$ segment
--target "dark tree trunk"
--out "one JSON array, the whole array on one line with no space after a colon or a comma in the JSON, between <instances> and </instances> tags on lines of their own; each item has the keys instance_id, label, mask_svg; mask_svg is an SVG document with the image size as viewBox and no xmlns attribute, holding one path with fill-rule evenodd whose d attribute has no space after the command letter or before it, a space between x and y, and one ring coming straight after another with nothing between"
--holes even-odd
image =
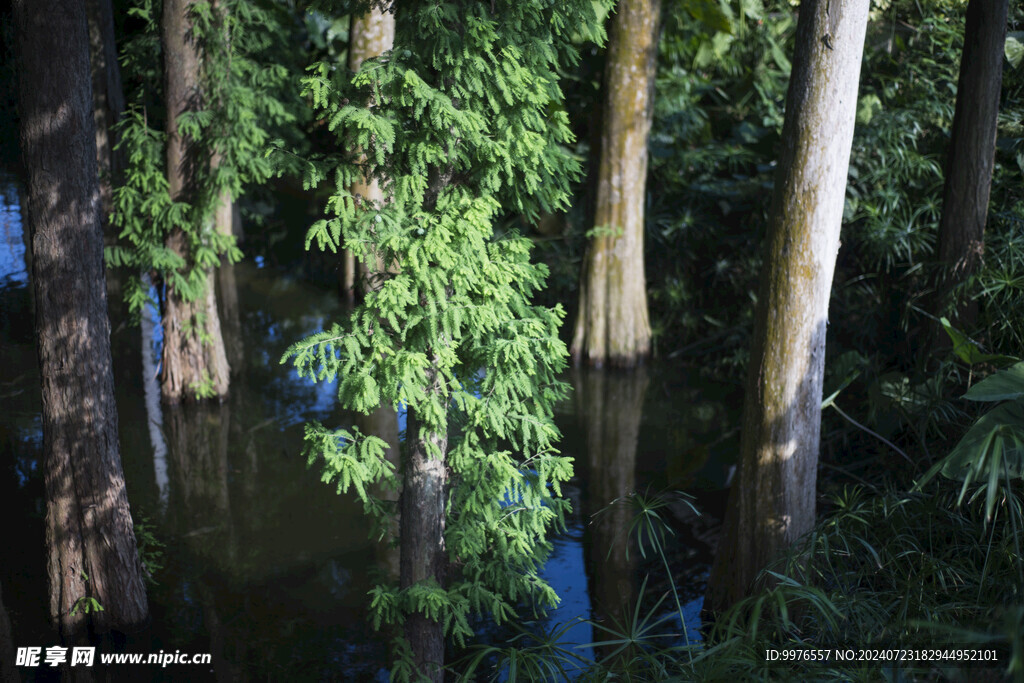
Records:
<instances>
[{"instance_id":1,"label":"dark tree trunk","mask_svg":"<svg viewBox=\"0 0 1024 683\"><path fill-rule=\"evenodd\" d=\"M15 665L15 650L10 621L2 599L2 591L0 591L0 680L9 683L19 683L21 679Z\"/></svg>"},{"instance_id":2,"label":"dark tree trunk","mask_svg":"<svg viewBox=\"0 0 1024 683\"><path fill-rule=\"evenodd\" d=\"M117 414L114 399L101 232L86 15L84 4L70 0L16 0L13 5L19 52L19 98L22 149L27 175L27 203L32 240L36 325L42 389L46 518L51 617L65 643L81 643L112 630L127 632L138 628L147 620L148 606L119 455ZM103 611L85 611L87 598L100 603Z\"/></svg>"},{"instance_id":3,"label":"dark tree trunk","mask_svg":"<svg viewBox=\"0 0 1024 683\"><path fill-rule=\"evenodd\" d=\"M114 127L121 119L125 108L125 104L115 39L112 0L86 0L90 44L94 118L96 131L97 158L99 169L100 192L104 224L110 215L112 208L112 189L123 171L122 152L116 149L118 139Z\"/></svg>"},{"instance_id":4,"label":"dark tree trunk","mask_svg":"<svg viewBox=\"0 0 1024 683\"><path fill-rule=\"evenodd\" d=\"M814 524L826 328L829 299L840 234L856 108L859 77L869 4L864 0L804 0L800 10L779 163L771 209L744 406L738 478L732 487L723 535L710 576L706 604L711 613L720 611L747 594L758 573Z\"/></svg>"},{"instance_id":5,"label":"dark tree trunk","mask_svg":"<svg viewBox=\"0 0 1024 683\"><path fill-rule=\"evenodd\" d=\"M939 233L938 256L944 270L938 281L938 310L944 306L947 292L972 274L981 261L993 171L1009 0L971 0L968 6L963 49L949 153L947 158L943 208Z\"/></svg>"},{"instance_id":6,"label":"dark tree trunk","mask_svg":"<svg viewBox=\"0 0 1024 683\"><path fill-rule=\"evenodd\" d=\"M228 392L229 369L221 331L213 284L207 272L205 293L191 301L184 300L174 287L168 286L165 300L162 393L164 400L171 403L197 398L199 386L205 389L207 395L223 398ZM201 107L200 74L200 54L194 39L190 16L193 0L164 0L162 30L164 63L165 93L168 109L167 175L172 201L188 201L196 199L195 165L209 162L198 157L188 140L178 133L178 117ZM181 229L175 229L167 240L167 246L193 267L188 237Z\"/></svg>"},{"instance_id":7,"label":"dark tree trunk","mask_svg":"<svg viewBox=\"0 0 1024 683\"><path fill-rule=\"evenodd\" d=\"M363 434L376 436L384 440L388 445L385 458L396 467L396 471L400 471L399 436L398 416L395 410L389 406L379 406L368 415L357 414L355 421ZM389 581L397 582L400 577L400 555L397 549L388 544L377 544L375 549L378 566L385 572ZM377 497L397 506L400 500L399 493L380 485L374 493ZM388 538L400 538L400 515L396 515L389 528Z\"/></svg>"},{"instance_id":8,"label":"dark tree trunk","mask_svg":"<svg viewBox=\"0 0 1024 683\"><path fill-rule=\"evenodd\" d=\"M447 448L447 437L421 428L421 422L410 409L407 424L407 443L408 453L404 468L400 518L400 588L406 589L418 583L434 583L444 588L447 570L447 559L444 540L446 513L445 503L448 472L444 458ZM418 671L433 683L444 683L444 640L442 624L419 613L413 613L406 618L404 626L405 637L410 644ZM428 371L431 393L442 394L441 381L435 371ZM431 449L437 449L441 456L431 455Z\"/></svg>"},{"instance_id":9,"label":"dark tree trunk","mask_svg":"<svg viewBox=\"0 0 1024 683\"><path fill-rule=\"evenodd\" d=\"M624 0L618 4L610 35L605 76L605 94L594 228L596 233L589 242L581 276L579 305L571 351L573 358L599 367L607 363L618 366L633 366L650 353L651 333L647 304L643 246L644 240L648 138L653 116L654 84L661 5L660 0Z\"/></svg>"}]
</instances>

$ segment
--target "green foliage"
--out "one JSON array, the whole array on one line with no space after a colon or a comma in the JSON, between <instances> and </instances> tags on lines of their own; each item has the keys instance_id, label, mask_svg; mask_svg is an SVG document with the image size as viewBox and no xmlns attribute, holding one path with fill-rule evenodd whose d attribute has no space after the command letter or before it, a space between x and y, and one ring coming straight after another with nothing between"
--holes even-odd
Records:
<instances>
[{"instance_id":1,"label":"green foliage","mask_svg":"<svg viewBox=\"0 0 1024 683\"><path fill-rule=\"evenodd\" d=\"M78 598L73 605L70 611L70 615L75 615L80 611L85 614L89 614L105 610L100 603L93 597L88 595L83 595ZM80 571L80 577L84 582L88 583L89 577L85 571Z\"/></svg>"},{"instance_id":2,"label":"green foliage","mask_svg":"<svg viewBox=\"0 0 1024 683\"><path fill-rule=\"evenodd\" d=\"M654 123L651 135L651 187L658 187L649 212L648 267L652 280L651 305L657 339L704 339L708 346L689 348L690 352L715 349L718 370L738 374L745 363L760 256L756 249L764 226L772 184L773 163L783 121L783 107L790 66L795 15L788 3L745 0L739 2L671 3L660 48Z\"/></svg>"},{"instance_id":3,"label":"green foliage","mask_svg":"<svg viewBox=\"0 0 1024 683\"><path fill-rule=\"evenodd\" d=\"M1015 652L1021 645L1020 632L1014 627L1024 585L1020 556L1019 489L1014 489L999 507L1006 512L996 525L987 524L982 505L957 506L957 490L942 484L927 493L868 492L863 489L845 490L832 500L832 510L780 562L763 575L767 585L720 617L711 636L709 654L691 674L690 680L706 680L727 672L758 671L765 647L820 647L856 643L862 646L939 647L944 643L978 643L977 647L1010 646ZM796 663L784 670L787 678L803 679L881 680L887 662L874 662L840 669ZM941 673L928 662L900 669L906 681L920 675L929 680ZM1021 676L1021 662L1003 657L996 669Z\"/></svg>"},{"instance_id":4,"label":"green foliage","mask_svg":"<svg viewBox=\"0 0 1024 683\"><path fill-rule=\"evenodd\" d=\"M1024 676L1024 641L1020 627L1024 569L1020 554L1021 516L1019 486L1007 491L995 524L989 523L981 504L957 505L957 490L942 483L927 493L846 489L829 500L830 511L779 560L763 572L752 594L719 616L703 643L686 647L657 627L661 601L648 610L635 609L629 623L597 630L608 635L598 644L620 648L594 662L582 661L578 681L632 680L689 681L751 680L889 680L892 663L885 660L839 664L796 661L766 669L765 649L866 648L962 647L999 648L1003 654L990 670L997 675ZM533 636L535 643L516 652L521 670L542 671L565 663L572 646L559 638L564 630ZM899 680L948 680L956 662L919 662L900 665ZM512 652L496 649L500 662L511 662ZM482 651L465 661L478 664ZM536 680L558 680L552 675Z\"/></svg>"},{"instance_id":5,"label":"green foliage","mask_svg":"<svg viewBox=\"0 0 1024 683\"><path fill-rule=\"evenodd\" d=\"M152 585L157 583L154 577L156 573L163 569L163 561L165 544L160 540L156 534L154 526L148 518L143 515L134 520L133 526L139 555L143 568L146 581Z\"/></svg>"},{"instance_id":6,"label":"green foliage","mask_svg":"<svg viewBox=\"0 0 1024 683\"><path fill-rule=\"evenodd\" d=\"M947 478L963 481L958 503L962 502L974 482L983 482L976 495L985 494L986 518L990 519L994 512L997 500L1005 487L1011 487L1011 480L1024 477L1024 363L1017 363L1011 367L997 372L973 386L964 397L974 402L1002 402L975 421L952 451L933 466L922 478L918 485L922 486L940 472Z\"/></svg>"},{"instance_id":7,"label":"green foliage","mask_svg":"<svg viewBox=\"0 0 1024 683\"><path fill-rule=\"evenodd\" d=\"M84 615L105 610L100 603L94 598L90 596L81 596L74 604L69 614L74 615L81 611Z\"/></svg>"},{"instance_id":8,"label":"green foliage","mask_svg":"<svg viewBox=\"0 0 1024 683\"><path fill-rule=\"evenodd\" d=\"M353 79L324 63L311 66L305 89L346 153L309 163L304 181L310 187L332 174L336 184L326 218L311 226L306 242L331 251L344 246L373 271L379 258L389 271L374 275L381 283L348 318L290 347L281 362L291 360L300 375L315 381L338 381L341 405L366 413L380 404L409 410L420 429L405 438L425 444L433 458L443 458L450 472L445 544L451 569L447 585L379 586L371 592L374 624L400 622L405 615L418 611L439 622L460 645L470 636L469 613L488 613L500 622L512 617L521 603L538 613L558 599L537 573L548 549L545 532L561 524L567 505L560 487L573 473L570 460L557 454L551 406L566 394L558 377L568 354L557 333L565 313L530 304L547 271L529 262L530 242L514 233L495 234L493 223L503 209L532 214L565 206L569 181L579 175L578 163L563 146L571 141L555 69L576 59L571 37L602 38L590 0L556 3L495 1L403 3L398 14L394 49L383 57L366 61ZM313 424L307 427L306 455L325 464L324 480L355 490L371 513L388 511L372 492L377 484L395 480L379 439ZM387 197L381 204L354 197L345 188L363 174L379 179ZM429 435L447 436L447 452L440 452ZM401 679L409 670L400 662L391 673Z\"/></svg>"},{"instance_id":9,"label":"green foliage","mask_svg":"<svg viewBox=\"0 0 1024 683\"><path fill-rule=\"evenodd\" d=\"M129 269L126 297L133 311L139 311L149 297L137 273L153 270L185 300L195 299L205 289L205 272L219 264L222 256L233 262L242 258L231 235L217 232L212 216L223 195L237 199L246 185L263 183L274 171L265 153L273 133L283 134L296 122L298 102L290 102L284 93L291 74L283 65L257 62L257 57L285 38L278 14L249 0L230 0L217 3L197 2L192 6L193 36L201 56L199 83L203 98L198 108L178 118L178 131L188 138L195 182L184 201L171 201L166 174L166 113L163 109L159 16L160 2L137 0L128 12L145 27L125 44L122 58L129 109L119 129L127 166L124 177L114 193L114 212L110 221L119 231L120 243L106 250L109 265ZM166 246L167 238L177 230L187 238L188 256L185 260Z\"/></svg>"},{"instance_id":10,"label":"green foliage","mask_svg":"<svg viewBox=\"0 0 1024 683\"><path fill-rule=\"evenodd\" d=\"M200 380L190 383L189 387L194 394L197 401L214 398L218 395L212 378L206 369L203 369ZM205 327L201 326L199 330L205 330ZM209 342L204 339L204 344Z\"/></svg>"}]
</instances>

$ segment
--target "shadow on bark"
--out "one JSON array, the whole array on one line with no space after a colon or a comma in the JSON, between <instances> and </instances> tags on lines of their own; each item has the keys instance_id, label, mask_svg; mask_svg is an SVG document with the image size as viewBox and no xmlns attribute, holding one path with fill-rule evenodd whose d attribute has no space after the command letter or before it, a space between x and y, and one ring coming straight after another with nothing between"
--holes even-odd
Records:
<instances>
[{"instance_id":1,"label":"shadow on bark","mask_svg":"<svg viewBox=\"0 0 1024 683\"><path fill-rule=\"evenodd\" d=\"M779 389L761 386L763 371L751 368L748 375L740 449L740 459L730 491L722 533L709 580L703 617L706 624L735 602L770 584L771 578L761 572L814 525L816 518L816 490L820 435L823 369L825 349L826 321L817 324L804 374L795 393L785 404L785 408L773 416L763 406L763 395ZM759 356L756 349L751 361Z\"/></svg>"}]
</instances>

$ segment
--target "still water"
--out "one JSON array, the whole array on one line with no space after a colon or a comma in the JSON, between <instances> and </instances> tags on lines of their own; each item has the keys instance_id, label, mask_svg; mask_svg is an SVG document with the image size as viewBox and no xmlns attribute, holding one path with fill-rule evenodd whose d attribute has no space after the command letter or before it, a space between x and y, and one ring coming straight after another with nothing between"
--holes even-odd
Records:
<instances>
[{"instance_id":1,"label":"still water","mask_svg":"<svg viewBox=\"0 0 1024 683\"><path fill-rule=\"evenodd\" d=\"M355 418L337 409L333 385L308 383L277 362L286 347L344 312L332 287L311 285L289 268L271 267L257 243L251 258L218 275L223 330L233 371L231 397L224 405L181 411L159 406L156 378L160 330L147 316L133 326L118 303L111 303L112 340L122 456L133 515L157 542L150 597L152 629L146 636L146 652L212 653L213 666L146 670L139 680L386 680L384 639L373 632L366 619L366 592L397 563L394 553L372 543L360 503L324 484L302 456L302 425L310 419L346 427ZM611 626L627 618L648 576L642 604L652 607L674 582L679 591L690 637L698 638L700 607L726 472L726 455L735 447L723 425L733 423L736 388L711 387L683 369L657 366L632 375L590 372L569 374L575 394L556 411L564 452L576 458L576 476L567 490L575 508L566 530L556 537L544 574L563 601L558 609L530 628L539 631L585 618ZM38 374L33 339L26 243L16 182L0 175L0 508L6 523L0 580L17 647L56 645L47 624ZM608 505L634 491L689 490L705 515L697 516L678 500L665 510L670 578L654 556L644 557L626 541L632 519L629 505ZM608 637L581 620L565 630L562 644L569 649ZM479 621L482 642L500 643L511 631ZM50 680L44 671L22 669L28 680ZM580 657L600 656L602 648L578 647ZM119 296L117 282L110 283L112 301ZM680 634L678 619L664 627ZM659 610L673 612L671 597Z\"/></svg>"}]
</instances>

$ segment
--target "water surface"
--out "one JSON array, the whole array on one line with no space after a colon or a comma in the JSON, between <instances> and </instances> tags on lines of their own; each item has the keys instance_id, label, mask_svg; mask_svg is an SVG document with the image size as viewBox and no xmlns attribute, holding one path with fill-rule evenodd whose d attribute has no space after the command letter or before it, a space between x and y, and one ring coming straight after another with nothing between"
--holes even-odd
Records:
<instances>
[{"instance_id":1,"label":"water surface","mask_svg":"<svg viewBox=\"0 0 1024 683\"><path fill-rule=\"evenodd\" d=\"M120 303L111 303L112 339L123 465L133 514L163 546L150 595L153 623L145 651L212 652L213 667L146 671L147 680L375 680L384 677L385 643L366 623L366 592L395 566L395 554L372 543L360 503L322 483L317 468L308 468L302 453L302 425L311 419L347 427L354 418L335 407L334 386L303 381L277 362L287 346L344 313L333 289L302 282L285 268L269 266L256 245L256 257L218 275L224 333L233 370L231 397L224 405L182 410L159 406L156 378L160 331L150 312L141 325L130 325ZM531 628L548 629L580 619L592 619L610 627L629 617L646 575L645 605L653 605L673 580L680 591L690 635L695 635L714 524L677 503L665 511L670 578L655 557L643 558L627 540L633 517L628 504L607 505L635 491L691 490L700 506L718 511L732 439L728 430L736 397L734 389L710 386L679 368L655 367L640 373L571 373L576 392L556 412L564 452L576 458L576 477L566 490L575 507L566 531L557 537L544 573L562 599L561 607ZM0 500L7 518L5 560L0 575L18 646L56 644L46 622L39 382L33 339L26 248L15 181L0 176L0 450ZM603 632L582 620L564 632L567 647L603 639ZM482 638L498 642L511 631L481 624ZM601 655L601 648L579 648L580 656ZM113 280L109 289L116 299L120 286Z\"/></svg>"}]
</instances>

